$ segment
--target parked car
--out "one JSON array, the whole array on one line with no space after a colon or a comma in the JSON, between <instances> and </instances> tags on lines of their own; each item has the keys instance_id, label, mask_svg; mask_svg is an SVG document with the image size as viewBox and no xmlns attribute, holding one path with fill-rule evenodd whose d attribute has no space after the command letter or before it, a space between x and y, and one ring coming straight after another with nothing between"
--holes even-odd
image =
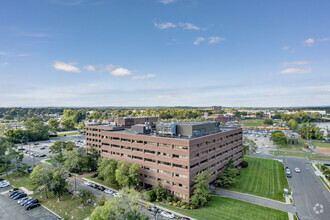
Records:
<instances>
[{"instance_id":1,"label":"parked car","mask_svg":"<svg viewBox=\"0 0 330 220\"><path fill-rule=\"evenodd\" d=\"M105 189L104 192L107 194L112 194L113 192L113 191L109 189Z\"/></svg>"},{"instance_id":2,"label":"parked car","mask_svg":"<svg viewBox=\"0 0 330 220\"><path fill-rule=\"evenodd\" d=\"M299 168L295 168L295 172L298 173L300 173L300 169Z\"/></svg>"},{"instance_id":3,"label":"parked car","mask_svg":"<svg viewBox=\"0 0 330 220\"><path fill-rule=\"evenodd\" d=\"M92 185L91 184L91 182L87 181L85 181L84 184L88 186Z\"/></svg>"},{"instance_id":4,"label":"parked car","mask_svg":"<svg viewBox=\"0 0 330 220\"><path fill-rule=\"evenodd\" d=\"M97 189L103 191L106 189L102 186L98 186Z\"/></svg>"},{"instance_id":5,"label":"parked car","mask_svg":"<svg viewBox=\"0 0 330 220\"><path fill-rule=\"evenodd\" d=\"M28 173L32 173L33 172L33 168L29 168L27 171Z\"/></svg>"},{"instance_id":6,"label":"parked car","mask_svg":"<svg viewBox=\"0 0 330 220\"><path fill-rule=\"evenodd\" d=\"M13 196L13 195L18 193L22 191L15 190L17 191L10 192L9 195L10 197Z\"/></svg>"},{"instance_id":7,"label":"parked car","mask_svg":"<svg viewBox=\"0 0 330 220\"><path fill-rule=\"evenodd\" d=\"M119 193L118 192L114 192L113 195L114 197L118 197L119 195Z\"/></svg>"},{"instance_id":8,"label":"parked car","mask_svg":"<svg viewBox=\"0 0 330 220\"><path fill-rule=\"evenodd\" d=\"M161 216L172 219L173 218L176 216L172 213L163 211L160 213Z\"/></svg>"},{"instance_id":9,"label":"parked car","mask_svg":"<svg viewBox=\"0 0 330 220\"><path fill-rule=\"evenodd\" d=\"M16 203L21 204L27 200L31 198L32 197L27 197L23 198L17 201L19 202Z\"/></svg>"},{"instance_id":10,"label":"parked car","mask_svg":"<svg viewBox=\"0 0 330 220\"><path fill-rule=\"evenodd\" d=\"M22 193L22 194L17 195L12 199L17 200L18 200L18 199L26 197L28 195L26 193Z\"/></svg>"},{"instance_id":11,"label":"parked car","mask_svg":"<svg viewBox=\"0 0 330 220\"><path fill-rule=\"evenodd\" d=\"M190 218L185 217L181 217L176 220L190 220Z\"/></svg>"},{"instance_id":12,"label":"parked car","mask_svg":"<svg viewBox=\"0 0 330 220\"><path fill-rule=\"evenodd\" d=\"M26 204L30 201L34 199L34 198L29 197L29 198L20 204L23 206L25 206L25 204Z\"/></svg>"},{"instance_id":13,"label":"parked car","mask_svg":"<svg viewBox=\"0 0 330 220\"><path fill-rule=\"evenodd\" d=\"M37 200L39 199L34 199L30 200L23 205L26 207L32 204L40 202Z\"/></svg>"},{"instance_id":14,"label":"parked car","mask_svg":"<svg viewBox=\"0 0 330 220\"><path fill-rule=\"evenodd\" d=\"M41 147L40 150L45 150L45 147Z\"/></svg>"},{"instance_id":15,"label":"parked car","mask_svg":"<svg viewBox=\"0 0 330 220\"><path fill-rule=\"evenodd\" d=\"M29 204L28 207L27 205L25 209L28 210L30 210L36 207L39 207L41 205L38 203L31 203L33 204Z\"/></svg>"}]
</instances>

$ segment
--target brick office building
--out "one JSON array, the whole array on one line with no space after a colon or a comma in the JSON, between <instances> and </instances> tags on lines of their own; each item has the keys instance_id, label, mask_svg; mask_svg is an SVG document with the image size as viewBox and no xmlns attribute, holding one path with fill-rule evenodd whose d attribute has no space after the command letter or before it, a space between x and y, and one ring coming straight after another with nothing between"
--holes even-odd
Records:
<instances>
[{"instance_id":1,"label":"brick office building","mask_svg":"<svg viewBox=\"0 0 330 220\"><path fill-rule=\"evenodd\" d=\"M193 180L197 173L207 169L211 176L209 182L214 181L223 170L226 163L232 158L236 166L240 164L242 160L242 132L241 128L220 128L218 122L187 122L174 124L166 123L158 123L155 130L145 125L135 125L128 129L116 128L107 130L104 126L86 127L86 139L87 147L93 146L99 150L102 158L112 158L118 160L123 160L140 165L141 169L141 175L140 184L144 187L151 187L156 185L157 181L161 181L163 186L175 196L177 196L184 201L188 201L193 192Z\"/></svg>"}]
</instances>

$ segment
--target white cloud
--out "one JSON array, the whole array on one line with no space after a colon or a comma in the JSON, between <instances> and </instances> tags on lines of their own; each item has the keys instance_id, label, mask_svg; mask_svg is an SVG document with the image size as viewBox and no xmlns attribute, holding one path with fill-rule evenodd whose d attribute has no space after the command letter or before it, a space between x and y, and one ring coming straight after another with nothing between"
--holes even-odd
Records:
<instances>
[{"instance_id":1,"label":"white cloud","mask_svg":"<svg viewBox=\"0 0 330 220\"><path fill-rule=\"evenodd\" d=\"M158 23L154 22L154 26L159 29L166 29L173 28L177 27L177 25L171 22L162 23Z\"/></svg>"},{"instance_id":2,"label":"white cloud","mask_svg":"<svg viewBox=\"0 0 330 220\"><path fill-rule=\"evenodd\" d=\"M224 39L226 38L222 38L217 36L211 36L213 37L209 37L209 44L214 44L218 42L226 40Z\"/></svg>"},{"instance_id":3,"label":"white cloud","mask_svg":"<svg viewBox=\"0 0 330 220\"><path fill-rule=\"evenodd\" d=\"M54 61L56 62L53 65L53 67L57 70L69 72L74 72L79 73L80 71L81 70L77 67L73 65L75 64L71 63L66 63L58 61Z\"/></svg>"},{"instance_id":4,"label":"white cloud","mask_svg":"<svg viewBox=\"0 0 330 220\"><path fill-rule=\"evenodd\" d=\"M131 75L132 72L127 69L123 68L119 67L121 68L117 68L110 72L111 75L116 76L124 76Z\"/></svg>"},{"instance_id":5,"label":"white cloud","mask_svg":"<svg viewBox=\"0 0 330 220\"><path fill-rule=\"evenodd\" d=\"M306 69L292 68L287 68L289 69L285 69L280 72L280 74L301 74L310 73L312 71L311 68Z\"/></svg>"},{"instance_id":6,"label":"white cloud","mask_svg":"<svg viewBox=\"0 0 330 220\"><path fill-rule=\"evenodd\" d=\"M304 41L304 44L308 46L312 46L314 44L315 40L312 38L308 38L308 39Z\"/></svg>"},{"instance_id":7,"label":"white cloud","mask_svg":"<svg viewBox=\"0 0 330 220\"><path fill-rule=\"evenodd\" d=\"M201 29L197 26L190 23L179 23L179 26L183 28L183 29L192 30L199 30Z\"/></svg>"},{"instance_id":8,"label":"white cloud","mask_svg":"<svg viewBox=\"0 0 330 220\"><path fill-rule=\"evenodd\" d=\"M304 65L312 63L309 61L294 61L292 62L284 62L283 61L282 66L297 65Z\"/></svg>"},{"instance_id":9,"label":"white cloud","mask_svg":"<svg viewBox=\"0 0 330 220\"><path fill-rule=\"evenodd\" d=\"M142 79L151 78L157 76L154 74L147 74L147 75L133 76L132 78L133 80Z\"/></svg>"},{"instance_id":10,"label":"white cloud","mask_svg":"<svg viewBox=\"0 0 330 220\"><path fill-rule=\"evenodd\" d=\"M1 51L0 52L0 56L7 56L9 54L7 52Z\"/></svg>"},{"instance_id":11,"label":"white cloud","mask_svg":"<svg viewBox=\"0 0 330 220\"><path fill-rule=\"evenodd\" d=\"M115 67L114 65L110 64L106 66L105 70L109 72L113 70Z\"/></svg>"},{"instance_id":12,"label":"white cloud","mask_svg":"<svg viewBox=\"0 0 330 220\"><path fill-rule=\"evenodd\" d=\"M84 69L88 71L95 71L95 67L92 65L86 65L88 66L84 66Z\"/></svg>"},{"instance_id":13,"label":"white cloud","mask_svg":"<svg viewBox=\"0 0 330 220\"><path fill-rule=\"evenodd\" d=\"M205 38L201 37L197 37L197 38L193 43L194 45L198 45L203 41L205 41Z\"/></svg>"},{"instance_id":14,"label":"white cloud","mask_svg":"<svg viewBox=\"0 0 330 220\"><path fill-rule=\"evenodd\" d=\"M89 84L88 87L95 88L99 86L95 84Z\"/></svg>"},{"instance_id":15,"label":"white cloud","mask_svg":"<svg viewBox=\"0 0 330 220\"><path fill-rule=\"evenodd\" d=\"M289 46L285 46L281 49L285 51L289 49Z\"/></svg>"},{"instance_id":16,"label":"white cloud","mask_svg":"<svg viewBox=\"0 0 330 220\"><path fill-rule=\"evenodd\" d=\"M168 4L173 3L177 0L159 0L157 1L163 4Z\"/></svg>"}]
</instances>

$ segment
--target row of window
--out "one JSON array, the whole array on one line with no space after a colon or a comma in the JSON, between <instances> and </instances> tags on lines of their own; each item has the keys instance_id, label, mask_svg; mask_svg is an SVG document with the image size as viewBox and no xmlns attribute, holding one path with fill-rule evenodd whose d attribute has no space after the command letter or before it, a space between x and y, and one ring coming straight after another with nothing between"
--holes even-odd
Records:
<instances>
[{"instance_id":1,"label":"row of window","mask_svg":"<svg viewBox=\"0 0 330 220\"><path fill-rule=\"evenodd\" d=\"M111 147L121 149L131 150L134 151L147 153L152 154L156 154L156 151L150 150L146 150L145 148L145 150L138 148L124 146L114 145L116 144L112 144L111 143ZM173 154L173 158L185 159L189 158L187 156L183 155ZM169 157L172 157L172 154L161 152L157 152L157 156L158 155ZM108 146L110 146L110 144L106 143L103 143L103 145Z\"/></svg>"},{"instance_id":2,"label":"row of window","mask_svg":"<svg viewBox=\"0 0 330 220\"><path fill-rule=\"evenodd\" d=\"M166 171L165 171L158 169L153 168L144 166L143 169L148 171L155 172L161 173L167 175L178 177L186 179L188 178L188 176L181 174L173 173Z\"/></svg>"},{"instance_id":3,"label":"row of window","mask_svg":"<svg viewBox=\"0 0 330 220\"><path fill-rule=\"evenodd\" d=\"M220 137L212 140L203 142L192 146L190 148L191 150L201 147L214 143L223 142L221 141L226 140L228 139L242 134L242 132L237 132L239 133L233 133L235 134L228 135L224 137Z\"/></svg>"},{"instance_id":4,"label":"row of window","mask_svg":"<svg viewBox=\"0 0 330 220\"><path fill-rule=\"evenodd\" d=\"M188 186L181 183L171 182L170 181L159 178L154 177L154 176L145 175L143 176L147 179L156 180L156 178L158 182L159 181L163 183L173 185L171 186L176 186L187 189L188 187Z\"/></svg>"}]
</instances>

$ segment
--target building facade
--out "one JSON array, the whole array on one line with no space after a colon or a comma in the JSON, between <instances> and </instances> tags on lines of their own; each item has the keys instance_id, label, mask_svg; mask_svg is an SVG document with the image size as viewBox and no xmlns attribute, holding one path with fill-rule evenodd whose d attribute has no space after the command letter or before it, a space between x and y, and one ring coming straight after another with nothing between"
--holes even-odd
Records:
<instances>
[{"instance_id":1,"label":"building facade","mask_svg":"<svg viewBox=\"0 0 330 220\"><path fill-rule=\"evenodd\" d=\"M214 181L223 170L226 163L232 158L236 167L241 163L243 154L242 141L242 128L219 128L217 122L205 122L201 123L183 123L171 124L172 129L167 132L173 135L168 135L166 133L158 133L155 131L146 132L142 129L137 130L145 133L139 133L132 129L114 129L108 130L103 127L98 128L92 127L87 127L86 132L86 141L87 147L94 146L100 153L102 158L106 158L126 161L132 163L137 163L141 168L141 174L140 185L146 188L156 186L158 181L161 181L164 188L170 191L173 195L178 197L184 201L188 201L193 193L194 177L200 172L207 170L211 177L209 182ZM162 130L158 126L157 130ZM173 129L174 125L177 129Z\"/></svg>"}]
</instances>

